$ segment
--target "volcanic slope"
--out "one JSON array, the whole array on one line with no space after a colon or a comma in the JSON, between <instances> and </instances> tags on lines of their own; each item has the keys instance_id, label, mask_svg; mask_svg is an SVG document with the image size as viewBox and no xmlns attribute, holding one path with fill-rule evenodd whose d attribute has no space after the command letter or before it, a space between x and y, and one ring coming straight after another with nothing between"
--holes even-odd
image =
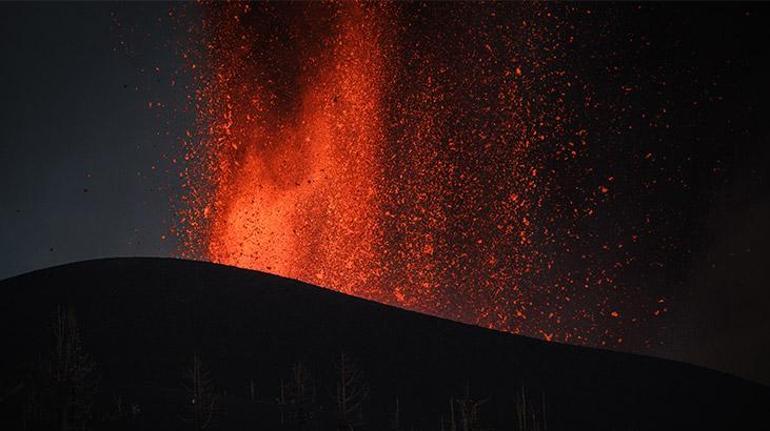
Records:
<instances>
[{"instance_id":1,"label":"volcanic slope","mask_svg":"<svg viewBox=\"0 0 770 431\"><path fill-rule=\"evenodd\" d=\"M573 430L758 429L770 426L770 388L714 371L672 361L540 341L453 322L368 301L269 274L200 262L154 258L116 258L81 262L37 271L0 282L0 429L20 429L29 424L30 399L39 391L31 377L52 351L51 319L58 309L74 310L84 351L94 361L99 379L90 422L93 429L193 429L183 420L192 400L182 384L195 354L210 372L212 392L219 398L209 429L339 429L341 420L336 408L337 372L341 352L360 373L360 386L368 395L355 414L356 429L438 430L451 428L462 430L462 413L476 410L474 429L516 430L523 429ZM306 380L311 396L305 405L302 422L297 420L296 410L286 398L294 365L301 362L311 377Z\"/></svg>"}]
</instances>

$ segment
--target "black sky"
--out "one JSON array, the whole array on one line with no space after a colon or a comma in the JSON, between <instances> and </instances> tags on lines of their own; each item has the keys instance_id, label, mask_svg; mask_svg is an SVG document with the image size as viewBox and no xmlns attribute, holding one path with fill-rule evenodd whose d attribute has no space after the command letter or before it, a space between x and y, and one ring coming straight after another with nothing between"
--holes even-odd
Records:
<instances>
[{"instance_id":1,"label":"black sky","mask_svg":"<svg viewBox=\"0 0 770 431\"><path fill-rule=\"evenodd\" d=\"M177 69L179 58L173 54L173 30L162 19L169 7L155 3L124 5L109 3L92 4L4 3L0 7L0 137L0 180L3 185L0 195L0 278L57 264L101 256L120 255L170 255L175 248L172 240L163 240L174 217L169 205L176 183L167 161L179 151L174 136L188 119L178 111L173 125L168 125L163 110L149 109L149 102L161 100L168 106L183 96L179 87L171 87L169 73Z\"/></svg>"},{"instance_id":2,"label":"black sky","mask_svg":"<svg viewBox=\"0 0 770 431\"><path fill-rule=\"evenodd\" d=\"M59 3L0 3L0 278L71 261L108 256L173 256L177 245L169 230L175 222L174 206L179 195L179 165L171 162L182 154L178 139L192 124L193 116L184 109L189 91L176 48L178 33L168 16L168 4ZM770 287L767 267L770 254L770 149L770 85L766 71L770 35L768 5L659 5L638 11L634 5L620 4L615 34L646 34L656 48L644 51L645 59L629 50L627 61L637 65L647 64L659 74L647 77L639 67L632 70L636 84L671 78L666 93L638 101L638 106L669 98L677 111L667 141L660 143L662 152L678 158L670 162L688 182L689 192L664 194L654 206L663 207L677 220L665 233L687 242L660 289L680 298L662 324L670 327L662 346L649 353L699 363L770 383Z\"/></svg>"}]
</instances>

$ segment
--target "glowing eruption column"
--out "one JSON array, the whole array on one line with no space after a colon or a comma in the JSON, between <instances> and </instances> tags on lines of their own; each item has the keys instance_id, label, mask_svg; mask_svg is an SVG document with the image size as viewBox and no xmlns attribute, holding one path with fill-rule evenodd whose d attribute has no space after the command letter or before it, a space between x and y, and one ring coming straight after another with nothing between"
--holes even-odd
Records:
<instances>
[{"instance_id":1,"label":"glowing eruption column","mask_svg":"<svg viewBox=\"0 0 770 431\"><path fill-rule=\"evenodd\" d=\"M226 130L221 144L243 149L215 190L208 255L213 261L266 271L359 294L372 283L371 264L375 259L373 247L379 241L376 181L378 177L376 152L383 139L379 102L382 82L382 59L371 17L356 6L342 11L327 53L323 53L301 80L308 83L300 95L296 114L287 118L274 114L269 105L261 106L270 95L260 95L248 109L256 115L250 127L238 132L246 135L241 139L229 137Z\"/></svg>"},{"instance_id":2,"label":"glowing eruption column","mask_svg":"<svg viewBox=\"0 0 770 431\"><path fill-rule=\"evenodd\" d=\"M185 255L274 273L389 303L486 326L557 340L593 344L623 336L621 325L609 329L607 322L621 322L615 309L629 294L615 283L615 273L634 257L624 253L595 253L601 242L626 240L595 238L589 222L608 194L603 181L596 185L588 154L587 133L573 112L588 107L570 104L568 96L581 80L566 70L565 27L543 6L441 4L429 6L344 3L254 4L205 5L201 30L191 32L202 51L187 57L200 85L195 98L200 127L188 147L189 210L184 211Z\"/></svg>"}]
</instances>

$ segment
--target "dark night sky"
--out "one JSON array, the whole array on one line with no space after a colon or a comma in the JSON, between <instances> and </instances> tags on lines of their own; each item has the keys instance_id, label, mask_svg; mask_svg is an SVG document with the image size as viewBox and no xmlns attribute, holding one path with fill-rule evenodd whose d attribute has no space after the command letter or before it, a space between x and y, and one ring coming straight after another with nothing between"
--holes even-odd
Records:
<instances>
[{"instance_id":1,"label":"dark night sky","mask_svg":"<svg viewBox=\"0 0 770 431\"><path fill-rule=\"evenodd\" d=\"M192 115L184 109L188 92L176 49L177 35L167 16L167 4L13 4L0 4L0 182L0 278L62 263L105 256L173 256L177 245L169 230L175 221L174 205L180 193L178 175L181 166L170 162L182 154L178 138L193 123ZM661 5L636 13L622 13L618 33L647 34L660 50L645 51L646 59L629 54L628 60L639 66L649 62L651 70L672 72L673 86L667 86L679 121L660 148L679 158L690 187L687 197L668 193L670 211L685 221L672 235L686 239L689 251L678 259L670 277L672 294L680 299L662 324L670 326L663 346L649 353L694 362L770 383L770 289L767 265L770 254L770 189L768 179L770 128L768 124L770 85L766 78L768 6ZM641 82L654 79L641 73ZM631 11L632 4L618 7ZM163 108L149 107L159 101Z\"/></svg>"},{"instance_id":2,"label":"dark night sky","mask_svg":"<svg viewBox=\"0 0 770 431\"><path fill-rule=\"evenodd\" d=\"M149 101L162 100L169 105L182 96L180 89L170 87L168 72L178 67L178 59L170 49L172 30L156 20L168 10L163 4L124 5L110 4L1 4L0 47L3 65L0 71L0 116L2 140L0 147L0 179L3 183L0 212L1 278L52 265L101 256L173 254L174 241L162 239L174 217L169 205L175 182L173 173L167 174L167 158L179 150L175 138L165 135L179 130L187 119L178 111L175 125L168 127L162 113L148 108ZM113 14L121 25L116 25Z\"/></svg>"}]
</instances>

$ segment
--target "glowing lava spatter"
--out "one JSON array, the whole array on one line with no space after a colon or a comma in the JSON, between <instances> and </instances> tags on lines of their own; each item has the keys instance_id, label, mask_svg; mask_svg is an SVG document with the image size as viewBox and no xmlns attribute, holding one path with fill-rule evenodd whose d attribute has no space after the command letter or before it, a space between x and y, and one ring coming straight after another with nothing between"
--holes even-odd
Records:
<instances>
[{"instance_id":1,"label":"glowing lava spatter","mask_svg":"<svg viewBox=\"0 0 770 431\"><path fill-rule=\"evenodd\" d=\"M289 115L274 112L277 96L269 87L256 89L261 83L242 82L245 98L225 95L228 104L213 136L216 154L225 155L217 174L212 206L208 210L211 217L207 256L214 261L267 271L353 293L372 284L369 268L375 259L374 247L380 240L376 183L378 177L377 150L383 140L380 102L382 89L382 56L370 12L352 8L341 10L322 51L312 61L312 66L298 72L298 85L305 88L299 92ZM249 68L240 63L226 67L237 74ZM226 88L232 80L220 83Z\"/></svg>"},{"instance_id":2,"label":"glowing lava spatter","mask_svg":"<svg viewBox=\"0 0 770 431\"><path fill-rule=\"evenodd\" d=\"M623 327L607 323L622 317L615 309L629 293L615 282L615 272L633 257L619 252L603 260L591 251L602 245L586 225L608 192L580 162L588 150L588 135L576 117L575 91L582 92L579 78L566 69L565 27L547 11L547 6L340 3L252 4L205 5L201 27L191 32L201 49L188 57L200 87L195 97L200 129L190 137L187 178L189 208L183 214L185 255L274 273L349 293L486 326L556 340L593 344L622 338Z\"/></svg>"}]
</instances>

